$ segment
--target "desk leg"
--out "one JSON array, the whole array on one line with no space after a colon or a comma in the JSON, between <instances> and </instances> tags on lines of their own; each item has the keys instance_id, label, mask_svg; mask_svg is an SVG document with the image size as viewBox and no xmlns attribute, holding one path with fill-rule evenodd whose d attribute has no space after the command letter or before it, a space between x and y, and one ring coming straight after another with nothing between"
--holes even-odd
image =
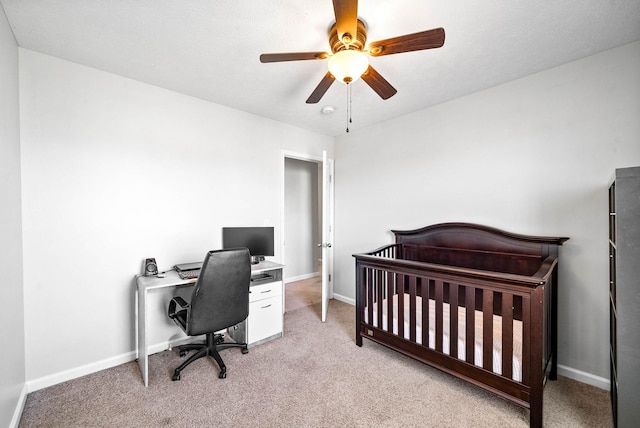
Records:
<instances>
[{"instance_id":1,"label":"desk leg","mask_svg":"<svg viewBox=\"0 0 640 428\"><path fill-rule=\"evenodd\" d=\"M138 291L137 286L134 290L134 320L135 326L134 324L135 356L137 362L139 355L139 339L138 341L139 333L139 327L138 316L139 318L138 304L139 300L138 295Z\"/></svg>"},{"instance_id":2,"label":"desk leg","mask_svg":"<svg viewBox=\"0 0 640 428\"><path fill-rule=\"evenodd\" d=\"M137 296L137 350L138 364L142 375L144 386L148 386L148 353L146 339L146 305L147 291L138 289L136 296Z\"/></svg>"}]
</instances>

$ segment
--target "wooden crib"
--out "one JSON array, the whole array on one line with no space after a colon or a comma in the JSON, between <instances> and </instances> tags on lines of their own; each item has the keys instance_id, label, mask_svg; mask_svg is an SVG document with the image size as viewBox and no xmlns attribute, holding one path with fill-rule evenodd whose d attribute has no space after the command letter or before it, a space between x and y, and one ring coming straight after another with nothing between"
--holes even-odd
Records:
<instances>
[{"instance_id":1,"label":"wooden crib","mask_svg":"<svg viewBox=\"0 0 640 428\"><path fill-rule=\"evenodd\" d=\"M558 247L569 238L519 235L484 226L465 223L444 223L409 231L393 231L396 243L365 254L356 254L356 345L361 346L365 337L483 388L530 409L530 427L542 427L543 389L546 379L556 380L557 373L557 283Z\"/></svg>"}]
</instances>

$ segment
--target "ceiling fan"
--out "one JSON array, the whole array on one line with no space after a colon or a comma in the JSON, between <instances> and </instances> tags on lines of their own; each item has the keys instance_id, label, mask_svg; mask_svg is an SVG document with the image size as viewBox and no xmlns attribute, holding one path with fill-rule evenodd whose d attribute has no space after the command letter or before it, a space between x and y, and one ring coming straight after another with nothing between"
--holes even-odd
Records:
<instances>
[{"instance_id":1,"label":"ceiling fan","mask_svg":"<svg viewBox=\"0 0 640 428\"><path fill-rule=\"evenodd\" d=\"M304 60L320 60L329 59L328 71L306 101L309 105L318 102L336 79L345 83L349 84L361 77L381 98L386 100L396 94L397 90L369 64L367 55L374 57L399 53L443 47L445 36L444 28L438 28L373 42L365 50L366 38L366 26L358 17L358 0L333 0L334 13L336 21L329 30L329 41L332 53L318 52L265 53L260 56L260 62L265 63Z\"/></svg>"}]
</instances>

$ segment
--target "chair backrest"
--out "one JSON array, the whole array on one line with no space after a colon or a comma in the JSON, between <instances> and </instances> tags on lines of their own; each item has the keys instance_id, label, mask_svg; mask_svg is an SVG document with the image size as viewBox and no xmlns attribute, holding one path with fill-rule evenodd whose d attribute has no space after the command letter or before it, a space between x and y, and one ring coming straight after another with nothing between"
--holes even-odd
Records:
<instances>
[{"instance_id":1,"label":"chair backrest","mask_svg":"<svg viewBox=\"0 0 640 428\"><path fill-rule=\"evenodd\" d=\"M193 336L218 331L237 324L246 319L249 311L249 292L251 269L249 249L244 248L229 249L209 251L205 258L190 302L191 308L186 333Z\"/></svg>"}]
</instances>

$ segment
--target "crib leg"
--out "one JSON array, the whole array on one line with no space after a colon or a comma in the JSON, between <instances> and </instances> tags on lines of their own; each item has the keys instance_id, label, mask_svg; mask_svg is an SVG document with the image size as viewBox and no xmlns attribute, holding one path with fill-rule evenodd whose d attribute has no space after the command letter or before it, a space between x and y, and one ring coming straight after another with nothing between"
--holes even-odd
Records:
<instances>
[{"instance_id":1,"label":"crib leg","mask_svg":"<svg viewBox=\"0 0 640 428\"><path fill-rule=\"evenodd\" d=\"M542 428L543 424L543 415L542 404L541 402L535 404L535 406L533 401L530 408L530 428Z\"/></svg>"},{"instance_id":2,"label":"crib leg","mask_svg":"<svg viewBox=\"0 0 640 428\"><path fill-rule=\"evenodd\" d=\"M356 345L362 348L363 342L362 336L359 331L356 331Z\"/></svg>"}]
</instances>

